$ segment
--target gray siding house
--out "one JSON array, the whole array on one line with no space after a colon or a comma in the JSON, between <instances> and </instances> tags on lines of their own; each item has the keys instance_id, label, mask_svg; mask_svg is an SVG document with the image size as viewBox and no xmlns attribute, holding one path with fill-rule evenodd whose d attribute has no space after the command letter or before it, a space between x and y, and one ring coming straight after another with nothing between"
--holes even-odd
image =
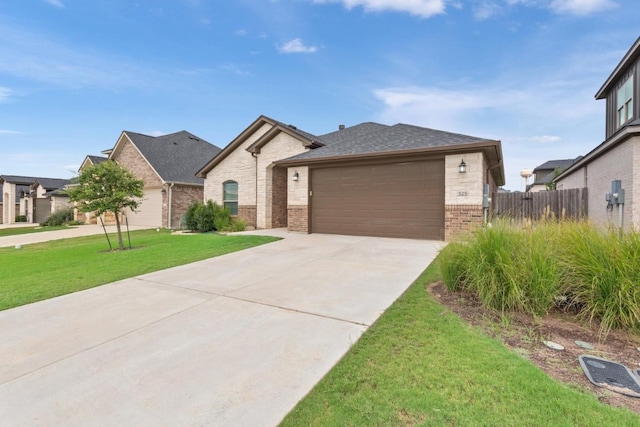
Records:
<instances>
[{"instance_id":1,"label":"gray siding house","mask_svg":"<svg viewBox=\"0 0 640 427\"><path fill-rule=\"evenodd\" d=\"M606 99L606 119L605 140L555 179L558 189L580 188L587 187L589 191L589 217L595 222L604 226L617 225L622 213L624 229L628 229L633 226L640 227L640 53L640 38L638 38L618 64L595 95L597 100ZM625 193L624 204L609 204L605 198L606 194L611 192L612 180L620 180Z\"/></svg>"}]
</instances>

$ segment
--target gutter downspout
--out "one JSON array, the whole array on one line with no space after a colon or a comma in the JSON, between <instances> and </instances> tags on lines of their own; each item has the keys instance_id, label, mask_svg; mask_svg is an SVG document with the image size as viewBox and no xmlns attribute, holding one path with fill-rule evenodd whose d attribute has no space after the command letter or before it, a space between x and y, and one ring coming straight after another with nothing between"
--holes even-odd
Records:
<instances>
[{"instance_id":1,"label":"gutter downspout","mask_svg":"<svg viewBox=\"0 0 640 427\"><path fill-rule=\"evenodd\" d=\"M168 216L167 221L168 227L166 228L171 229L172 227L172 190L175 183L171 182L173 183L168 184Z\"/></svg>"}]
</instances>

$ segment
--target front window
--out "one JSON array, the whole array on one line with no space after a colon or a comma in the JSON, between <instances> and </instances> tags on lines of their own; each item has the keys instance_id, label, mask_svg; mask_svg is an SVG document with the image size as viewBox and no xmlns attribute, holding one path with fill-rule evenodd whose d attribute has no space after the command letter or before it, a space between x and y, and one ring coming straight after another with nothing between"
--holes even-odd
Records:
<instances>
[{"instance_id":1,"label":"front window","mask_svg":"<svg viewBox=\"0 0 640 427\"><path fill-rule=\"evenodd\" d=\"M633 118L633 75L618 90L617 95L617 106L618 122L618 126L621 126Z\"/></svg>"},{"instance_id":2,"label":"front window","mask_svg":"<svg viewBox=\"0 0 640 427\"><path fill-rule=\"evenodd\" d=\"M232 216L238 215L238 183L234 181L227 181L223 183L223 203L224 207L228 208Z\"/></svg>"}]
</instances>

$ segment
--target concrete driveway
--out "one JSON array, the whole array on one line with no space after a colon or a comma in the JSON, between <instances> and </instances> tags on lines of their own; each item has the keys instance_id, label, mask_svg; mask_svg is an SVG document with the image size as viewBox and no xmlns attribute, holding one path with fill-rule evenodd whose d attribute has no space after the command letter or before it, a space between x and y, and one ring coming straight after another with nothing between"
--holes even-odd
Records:
<instances>
[{"instance_id":1,"label":"concrete driveway","mask_svg":"<svg viewBox=\"0 0 640 427\"><path fill-rule=\"evenodd\" d=\"M0 419L5 426L45 425L50 426L275 426L330 369L387 307L391 305L434 258L442 242L329 235L305 235L270 229L267 234L284 236L281 241L239 252L122 281L81 292L0 312Z\"/></svg>"}]
</instances>

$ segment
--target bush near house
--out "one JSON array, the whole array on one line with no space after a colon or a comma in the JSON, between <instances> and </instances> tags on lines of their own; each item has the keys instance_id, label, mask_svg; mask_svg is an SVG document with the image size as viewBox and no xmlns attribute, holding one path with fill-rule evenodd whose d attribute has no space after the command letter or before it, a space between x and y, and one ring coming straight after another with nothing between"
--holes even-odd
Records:
<instances>
[{"instance_id":1,"label":"bush near house","mask_svg":"<svg viewBox=\"0 0 640 427\"><path fill-rule=\"evenodd\" d=\"M16 215L15 220L15 222L27 222L27 218L26 215Z\"/></svg>"},{"instance_id":2,"label":"bush near house","mask_svg":"<svg viewBox=\"0 0 640 427\"><path fill-rule=\"evenodd\" d=\"M188 230L204 233L214 231L231 232L244 230L246 226L246 222L240 219L232 218L229 209L210 200L205 203L197 202L192 203L188 208L185 214L185 224Z\"/></svg>"},{"instance_id":3,"label":"bush near house","mask_svg":"<svg viewBox=\"0 0 640 427\"><path fill-rule=\"evenodd\" d=\"M612 328L627 329L640 333L640 285L640 231L620 233L616 230L602 230L588 222L563 222L543 221L524 228L512 222L502 221L489 228L477 230L465 240L449 244L436 261L444 282L449 290L464 290L476 293L485 306L503 312L523 312L539 316L558 306L575 309L580 316L590 321L600 320L600 333L604 338Z\"/></svg>"},{"instance_id":4,"label":"bush near house","mask_svg":"<svg viewBox=\"0 0 640 427\"><path fill-rule=\"evenodd\" d=\"M71 207L67 209L62 209L55 212L51 215L43 222L39 225L44 226L59 226L68 224L75 223L74 218L74 211Z\"/></svg>"}]
</instances>

